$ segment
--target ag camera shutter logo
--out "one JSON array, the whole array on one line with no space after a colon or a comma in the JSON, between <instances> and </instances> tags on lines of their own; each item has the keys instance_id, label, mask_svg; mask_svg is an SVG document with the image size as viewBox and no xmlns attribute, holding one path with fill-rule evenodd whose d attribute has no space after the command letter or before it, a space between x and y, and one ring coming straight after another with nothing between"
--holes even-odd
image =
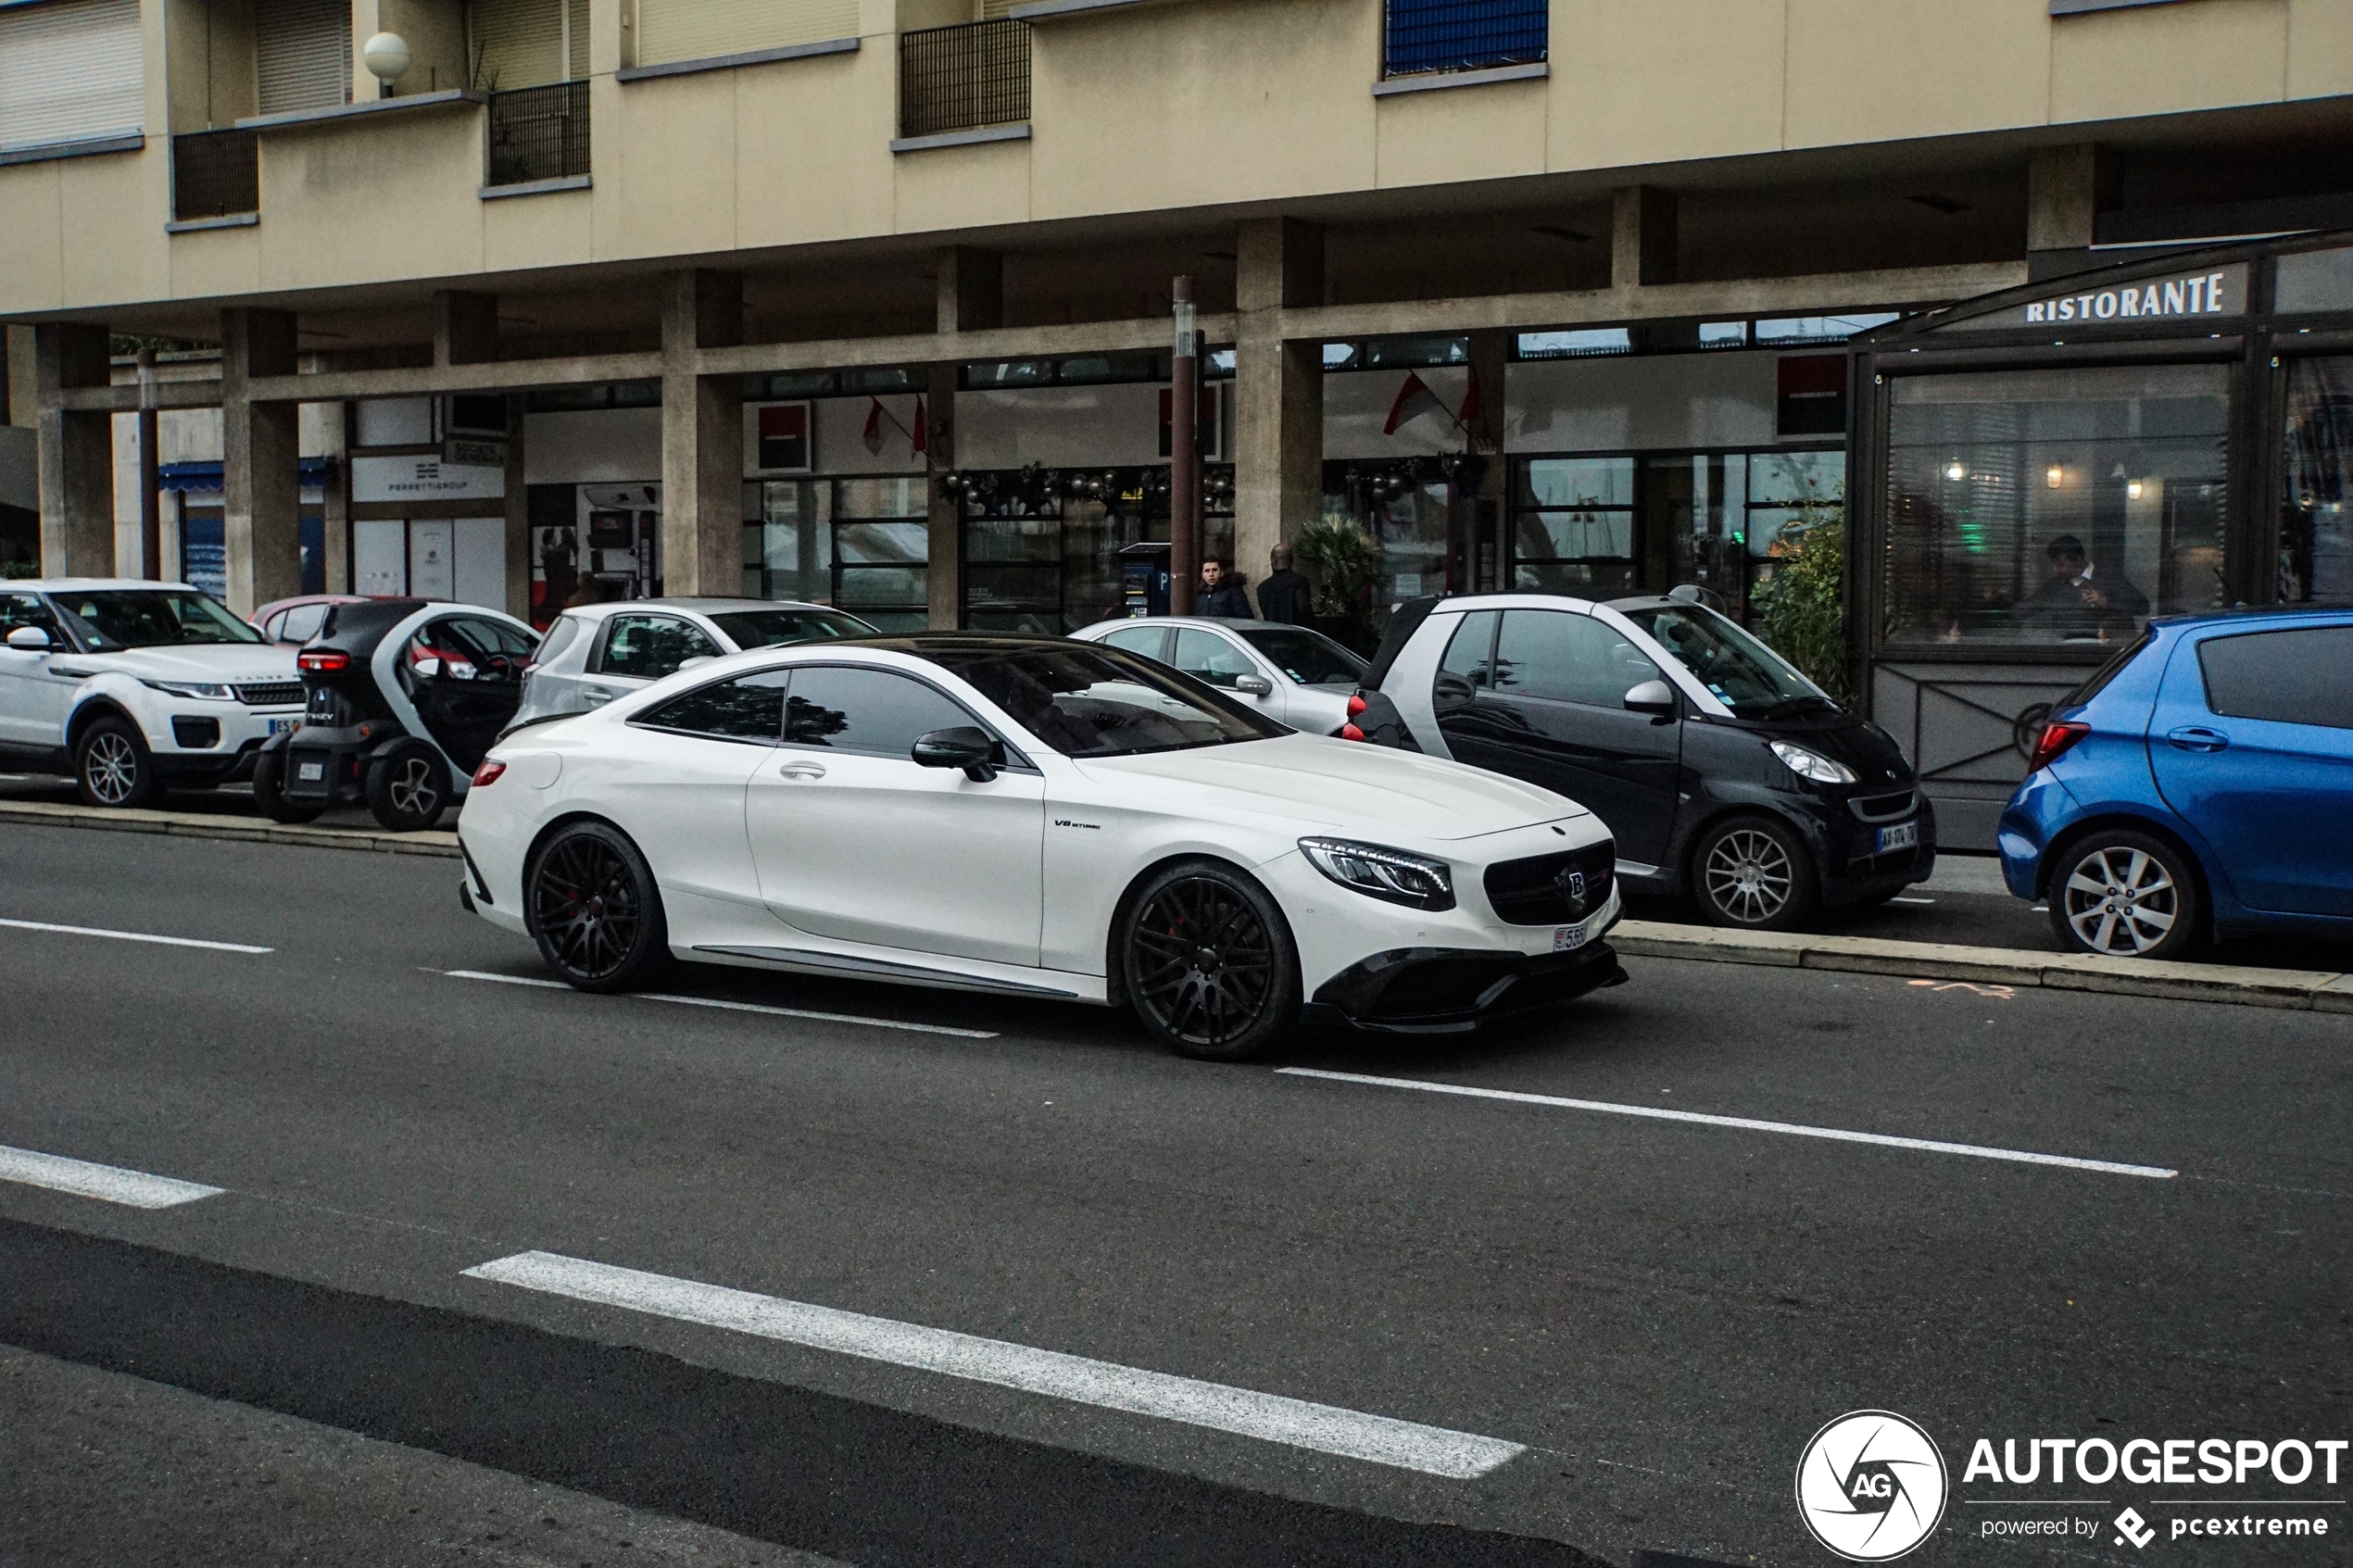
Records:
<instances>
[{"instance_id":1,"label":"ag camera shutter logo","mask_svg":"<svg viewBox=\"0 0 2353 1568\"><path fill-rule=\"evenodd\" d=\"M1825 1424L1806 1445L1797 1468L1796 1495L1802 1519L1818 1542L1839 1557L1856 1562L1883 1562L1901 1557L1928 1538L1940 1522L1948 1499L1948 1476L1941 1453L1922 1427L1892 1411L1868 1410L1850 1412Z\"/></svg>"}]
</instances>

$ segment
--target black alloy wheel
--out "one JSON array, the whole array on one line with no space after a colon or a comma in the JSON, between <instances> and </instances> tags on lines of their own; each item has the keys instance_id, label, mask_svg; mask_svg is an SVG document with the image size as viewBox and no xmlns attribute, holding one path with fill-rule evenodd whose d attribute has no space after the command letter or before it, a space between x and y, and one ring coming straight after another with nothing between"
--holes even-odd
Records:
<instances>
[{"instance_id":1,"label":"black alloy wheel","mask_svg":"<svg viewBox=\"0 0 2353 1568\"><path fill-rule=\"evenodd\" d=\"M454 794L448 769L436 747L412 737L395 746L368 762L363 780L366 798L371 814L390 832L414 832L431 829L439 820Z\"/></svg>"},{"instance_id":2,"label":"black alloy wheel","mask_svg":"<svg viewBox=\"0 0 2353 1568\"><path fill-rule=\"evenodd\" d=\"M1811 917L1820 894L1811 856L1797 832L1775 818L1760 815L1734 817L1716 826L1703 836L1692 858L1692 890L1710 922L1733 929L1781 931L1798 928Z\"/></svg>"},{"instance_id":3,"label":"black alloy wheel","mask_svg":"<svg viewBox=\"0 0 2353 1568\"><path fill-rule=\"evenodd\" d=\"M295 824L311 822L321 814L322 808L296 804L288 800L284 793L286 753L283 748L263 751L257 757L251 784L257 806L264 815L280 823Z\"/></svg>"},{"instance_id":4,"label":"black alloy wheel","mask_svg":"<svg viewBox=\"0 0 2353 1568\"><path fill-rule=\"evenodd\" d=\"M603 822L581 822L560 830L537 850L527 872L528 924L547 962L568 983L585 991L608 992L624 989L651 974L668 956L666 922L653 874L635 845L623 834Z\"/></svg>"},{"instance_id":5,"label":"black alloy wheel","mask_svg":"<svg viewBox=\"0 0 2353 1568\"><path fill-rule=\"evenodd\" d=\"M1290 1029L1298 1016L1301 988L1295 947L1280 910L1258 884L1232 868L1205 859L1171 866L1151 880L1134 898L1118 947L1126 997L1148 1030L1182 1055L1211 1060L1239 1061L1262 1052Z\"/></svg>"},{"instance_id":6,"label":"black alloy wheel","mask_svg":"<svg viewBox=\"0 0 2353 1568\"><path fill-rule=\"evenodd\" d=\"M78 791L86 805L102 808L141 808L155 804L164 792L151 753L135 723L111 713L92 722L77 740L74 750L74 776Z\"/></svg>"}]
</instances>

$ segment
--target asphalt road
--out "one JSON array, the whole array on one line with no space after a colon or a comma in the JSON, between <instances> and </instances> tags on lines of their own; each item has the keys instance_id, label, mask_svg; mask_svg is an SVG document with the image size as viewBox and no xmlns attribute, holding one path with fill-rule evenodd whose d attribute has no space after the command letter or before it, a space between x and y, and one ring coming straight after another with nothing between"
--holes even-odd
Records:
<instances>
[{"instance_id":1,"label":"asphalt road","mask_svg":"<svg viewBox=\"0 0 2353 1568\"><path fill-rule=\"evenodd\" d=\"M1955 1500L1916 1562L2341 1562L2341 1542L1988 1538L2050 1492L1962 1480L1976 1436L2352 1437L2353 1164L2342 1114L2353 1079L2346 1020L2324 1015L1664 960L1629 960L1630 983L1509 1035L1431 1044L1313 1035L1277 1061L1219 1069L1173 1059L1103 1011L719 971L680 971L657 1000L499 982L541 978L534 952L459 911L448 861L0 825L0 919L232 944L194 947L0 925L0 1163L31 1150L220 1189L147 1209L1 1178L0 1183L0 1563L233 1562L1624 1563L1646 1549L1731 1563L1825 1563L1791 1497L1797 1457L1818 1426L1855 1408L1902 1411L1942 1445ZM656 1275L630 1307L466 1273L529 1252ZM2338 1486L2196 1487L2200 1499L2305 1503L2353 1531L2351 1473ZM2184 1492L2118 1484L2067 1493L2167 1524ZM1394 1438L1404 1460L1353 1458L1351 1445ZM1541 1097L1436 1094L1365 1077ZM974 1368L1024 1359L1040 1386Z\"/></svg>"}]
</instances>

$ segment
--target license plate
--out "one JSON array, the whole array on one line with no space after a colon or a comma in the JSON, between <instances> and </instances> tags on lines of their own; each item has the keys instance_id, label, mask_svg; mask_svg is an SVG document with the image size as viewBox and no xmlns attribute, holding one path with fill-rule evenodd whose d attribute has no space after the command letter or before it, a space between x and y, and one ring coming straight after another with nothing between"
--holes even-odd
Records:
<instances>
[{"instance_id":1,"label":"license plate","mask_svg":"<svg viewBox=\"0 0 2353 1568\"><path fill-rule=\"evenodd\" d=\"M298 718L271 718L268 721L268 734L272 736L292 732L300 727L302 721Z\"/></svg>"},{"instance_id":2,"label":"license plate","mask_svg":"<svg viewBox=\"0 0 2353 1568\"><path fill-rule=\"evenodd\" d=\"M1553 950L1556 952L1574 950L1585 946L1590 939L1592 922L1576 925L1557 927L1554 933Z\"/></svg>"},{"instance_id":3,"label":"license plate","mask_svg":"<svg viewBox=\"0 0 2353 1568\"><path fill-rule=\"evenodd\" d=\"M1879 829L1877 835L1877 852L1882 854L1901 849L1917 847L1919 842L1919 825L1916 821Z\"/></svg>"},{"instance_id":4,"label":"license plate","mask_svg":"<svg viewBox=\"0 0 2353 1568\"><path fill-rule=\"evenodd\" d=\"M304 762L297 765L296 778L302 782L318 782L323 780L324 762Z\"/></svg>"}]
</instances>

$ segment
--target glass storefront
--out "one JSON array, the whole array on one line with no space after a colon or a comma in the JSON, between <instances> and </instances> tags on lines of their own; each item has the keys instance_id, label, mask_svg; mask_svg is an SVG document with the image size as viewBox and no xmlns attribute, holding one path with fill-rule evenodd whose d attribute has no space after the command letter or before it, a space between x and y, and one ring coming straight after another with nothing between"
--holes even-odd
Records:
<instances>
[{"instance_id":1,"label":"glass storefront","mask_svg":"<svg viewBox=\"0 0 2353 1568\"><path fill-rule=\"evenodd\" d=\"M2353 356L2294 359L2286 366L2284 485L2280 524L2277 590L2282 603L2353 601Z\"/></svg>"},{"instance_id":2,"label":"glass storefront","mask_svg":"<svg viewBox=\"0 0 2353 1568\"><path fill-rule=\"evenodd\" d=\"M1128 568L1164 568L1170 532L1166 470L1130 467L1082 472L988 471L968 475L963 532L963 625L976 630L1059 634L1128 613ZM1234 532L1231 510L1204 513L1203 554L1230 558Z\"/></svg>"},{"instance_id":3,"label":"glass storefront","mask_svg":"<svg viewBox=\"0 0 2353 1568\"><path fill-rule=\"evenodd\" d=\"M925 479L920 476L764 481L747 485L747 499L756 519L746 527L745 592L762 598L835 604L885 631L920 631L928 625L928 530Z\"/></svg>"}]
</instances>

